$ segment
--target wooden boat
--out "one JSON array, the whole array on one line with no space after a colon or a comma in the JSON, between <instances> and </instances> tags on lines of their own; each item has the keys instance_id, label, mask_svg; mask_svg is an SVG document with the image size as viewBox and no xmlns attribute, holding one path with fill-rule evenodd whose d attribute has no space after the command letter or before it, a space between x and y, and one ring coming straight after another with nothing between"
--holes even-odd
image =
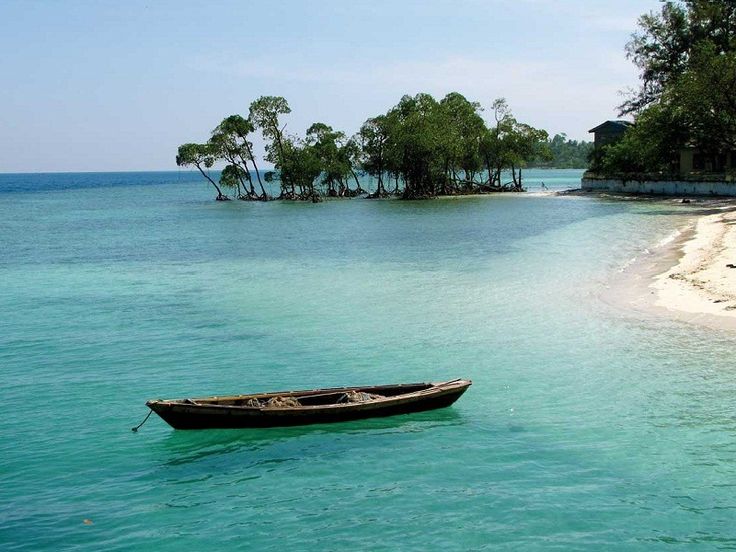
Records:
<instances>
[{"instance_id":1,"label":"wooden boat","mask_svg":"<svg viewBox=\"0 0 736 552\"><path fill-rule=\"evenodd\" d=\"M439 383L421 383L360 387L352 387L266 393L193 399L161 400L150 400L145 404L175 429L246 428L289 426L338 422L367 418L412 413L451 406L472 384L470 380L457 379Z\"/></svg>"}]
</instances>

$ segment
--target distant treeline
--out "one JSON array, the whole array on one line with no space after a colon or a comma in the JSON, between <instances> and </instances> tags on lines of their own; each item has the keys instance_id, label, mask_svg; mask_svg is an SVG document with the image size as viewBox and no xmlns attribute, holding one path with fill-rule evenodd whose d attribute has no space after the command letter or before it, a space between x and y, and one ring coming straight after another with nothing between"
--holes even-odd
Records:
<instances>
[{"instance_id":1,"label":"distant treeline","mask_svg":"<svg viewBox=\"0 0 736 552\"><path fill-rule=\"evenodd\" d=\"M547 144L549 157L546 158L542 157L535 159L530 163L531 166L545 168L570 168L583 169L588 167L590 157L593 150L593 143L585 141L568 140L566 135L564 134L556 134Z\"/></svg>"},{"instance_id":2,"label":"distant treeline","mask_svg":"<svg viewBox=\"0 0 736 552\"><path fill-rule=\"evenodd\" d=\"M278 199L319 201L323 197L351 197L362 195L371 198L397 196L406 199L430 198L445 195L472 194L523 190L521 169L532 164L544 163L556 166L580 166L582 143L567 141L563 134L548 140L547 132L516 121L504 99L496 99L491 106L492 121L489 125L481 116L482 106L453 91L439 101L428 94L406 95L386 113L367 119L356 134L349 136L323 123L313 123L302 138L287 133L283 118L292 111L284 97L264 96L252 102L247 116L232 115L222 120L205 143L188 143L178 147L177 166L194 166L217 191L217 199L266 200L273 199L263 181L279 184ZM265 160L275 167L261 176L250 138L259 130L266 144ZM369 193L361 187L359 173L374 177L377 186ZM207 169L223 161L225 165L217 182ZM509 175L510 180L504 182L501 175Z\"/></svg>"}]
</instances>

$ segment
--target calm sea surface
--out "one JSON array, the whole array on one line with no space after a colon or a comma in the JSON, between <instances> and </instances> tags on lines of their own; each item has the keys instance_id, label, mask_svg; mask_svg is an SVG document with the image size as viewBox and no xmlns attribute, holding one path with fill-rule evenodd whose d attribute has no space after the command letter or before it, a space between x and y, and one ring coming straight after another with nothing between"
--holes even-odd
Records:
<instances>
[{"instance_id":1,"label":"calm sea surface","mask_svg":"<svg viewBox=\"0 0 736 552\"><path fill-rule=\"evenodd\" d=\"M602 304L597 295L611 274L682 224L690 207L663 203L525 194L415 202L350 200L310 203L219 203L194 173L0 175L0 550L362 550L736 550L736 368L733 335L662 320L639 319ZM176 432L153 416L137 435L129 430L146 415L145 399L297 388L449 379L471 377L474 387L451 409L407 416L309 428ZM530 189L577 187L580 171L527 171Z\"/></svg>"}]
</instances>

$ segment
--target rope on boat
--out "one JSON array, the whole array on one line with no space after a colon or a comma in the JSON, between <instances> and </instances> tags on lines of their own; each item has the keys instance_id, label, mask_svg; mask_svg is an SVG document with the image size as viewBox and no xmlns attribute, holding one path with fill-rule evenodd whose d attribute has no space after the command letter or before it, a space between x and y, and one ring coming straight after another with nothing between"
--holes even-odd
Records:
<instances>
[{"instance_id":1,"label":"rope on boat","mask_svg":"<svg viewBox=\"0 0 736 552\"><path fill-rule=\"evenodd\" d=\"M340 397L337 402L338 404L345 403L358 403L367 402L373 400L386 398L381 395L364 392L356 391L348 391Z\"/></svg>"},{"instance_id":2,"label":"rope on boat","mask_svg":"<svg viewBox=\"0 0 736 552\"><path fill-rule=\"evenodd\" d=\"M150 410L149 412L142 422L138 425L130 429L134 432L137 432L139 428L143 426L146 422L153 412L153 410Z\"/></svg>"}]
</instances>

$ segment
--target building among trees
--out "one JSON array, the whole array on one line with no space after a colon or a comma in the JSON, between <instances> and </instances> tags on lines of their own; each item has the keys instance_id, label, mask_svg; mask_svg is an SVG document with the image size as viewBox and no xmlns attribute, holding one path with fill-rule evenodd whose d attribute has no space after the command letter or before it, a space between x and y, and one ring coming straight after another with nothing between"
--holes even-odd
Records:
<instances>
[{"instance_id":1,"label":"building among trees","mask_svg":"<svg viewBox=\"0 0 736 552\"><path fill-rule=\"evenodd\" d=\"M678 151L676 173L682 176L696 177L703 174L713 175L722 173L724 176L736 169L736 150L726 151L714 154L705 152L695 146L684 146ZM604 147L616 144L623 138L627 130L635 126L632 122L624 120L608 120L589 130L594 136L594 149L600 155L604 155Z\"/></svg>"},{"instance_id":2,"label":"building among trees","mask_svg":"<svg viewBox=\"0 0 736 552\"><path fill-rule=\"evenodd\" d=\"M736 3L732 0L671 0L662 3L660 11L646 14L639 19L639 27L627 46L627 56L639 68L641 85L638 90L633 91L619 108L621 114L634 117L634 125L620 126L618 121L608 121L591 130L596 136L596 147L591 157L590 170L583 176L583 187L629 192L722 195L736 196L736 24Z\"/></svg>"},{"instance_id":3,"label":"building among trees","mask_svg":"<svg viewBox=\"0 0 736 552\"><path fill-rule=\"evenodd\" d=\"M622 138L625 132L634 123L624 120L607 120L587 132L594 134L594 148L600 148L605 145L614 143Z\"/></svg>"}]
</instances>

